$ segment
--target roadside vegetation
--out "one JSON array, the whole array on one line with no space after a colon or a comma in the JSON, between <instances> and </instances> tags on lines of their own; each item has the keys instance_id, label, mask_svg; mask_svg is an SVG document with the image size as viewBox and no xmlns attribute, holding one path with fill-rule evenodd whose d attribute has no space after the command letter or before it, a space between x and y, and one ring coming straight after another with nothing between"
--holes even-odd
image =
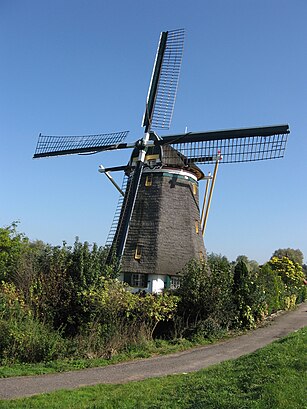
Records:
<instances>
[{"instance_id":1,"label":"roadside vegetation","mask_svg":"<svg viewBox=\"0 0 307 409\"><path fill-rule=\"evenodd\" d=\"M39 241L32 242L23 234L18 232L16 222L7 227L0 228L0 376L6 376L76 369L105 364L135 357L145 357L155 353L173 352L193 345L206 343L213 339L220 338L234 331L243 331L257 326L274 312L290 309L307 298L307 290L303 255L299 250L287 249L278 249L269 261L262 266L244 256L239 256L235 263L220 255L210 254L204 262L191 261L184 269L180 288L174 292L166 292L162 295L142 294L131 294L125 285L117 280L119 271L116 266L105 266L106 248L78 241L71 247L64 243L60 246L52 246Z\"/></svg>"},{"instance_id":2,"label":"roadside vegetation","mask_svg":"<svg viewBox=\"0 0 307 409\"><path fill-rule=\"evenodd\" d=\"M155 378L139 382L132 382L122 385L101 385L69 391L61 391L40 395L30 398L7 401L0 401L0 408L46 408L111 409L205 409L265 409L269 408L288 409L301 409L306 407L307 367L306 357L307 341L307 327L252 354L205 369L195 373L176 375L159 378Z\"/></svg>"}]
</instances>

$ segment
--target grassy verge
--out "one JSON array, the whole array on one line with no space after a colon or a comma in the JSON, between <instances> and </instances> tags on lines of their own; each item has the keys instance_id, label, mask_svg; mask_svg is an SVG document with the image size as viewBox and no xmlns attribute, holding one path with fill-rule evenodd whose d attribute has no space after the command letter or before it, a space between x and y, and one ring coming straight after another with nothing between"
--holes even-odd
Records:
<instances>
[{"instance_id":1,"label":"grassy verge","mask_svg":"<svg viewBox=\"0 0 307 409\"><path fill-rule=\"evenodd\" d=\"M193 342L185 339L180 339L173 342L160 340L149 342L130 348L123 352L113 356L109 359L98 358L84 359L78 359L74 358L33 364L21 363L23 364L13 364L2 366L0 366L0 378L17 376L38 375L50 373L70 371L88 368L105 366L134 359L147 358L151 356L167 354L182 351L194 347L209 344L218 340L219 339L206 339L198 340ZM224 339L230 335L226 335L222 338Z\"/></svg>"},{"instance_id":2,"label":"grassy verge","mask_svg":"<svg viewBox=\"0 0 307 409\"><path fill-rule=\"evenodd\" d=\"M252 354L233 361L229 361L195 373L178 375L119 385L101 385L93 387L82 388L72 391L61 391L20 400L0 402L0 408L84 408L91 409L98 408L109 409L113 408L130 409L199 409L203 408L230 409L254 408L259 409L302 409L307 408L306 400L307 376L306 372L307 366L306 358L307 346L307 327Z\"/></svg>"}]
</instances>

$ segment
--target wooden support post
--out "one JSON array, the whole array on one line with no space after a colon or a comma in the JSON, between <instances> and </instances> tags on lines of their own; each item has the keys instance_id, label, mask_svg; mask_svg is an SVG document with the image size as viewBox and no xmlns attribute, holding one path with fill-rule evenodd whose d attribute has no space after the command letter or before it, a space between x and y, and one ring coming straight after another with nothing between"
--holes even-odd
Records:
<instances>
[{"instance_id":1,"label":"wooden support post","mask_svg":"<svg viewBox=\"0 0 307 409\"><path fill-rule=\"evenodd\" d=\"M207 177L205 177L206 181L206 185L204 197L203 202L201 214L201 226L203 225L205 210L206 203L207 201L208 190L209 188L210 182L212 179L211 173L209 172Z\"/></svg>"},{"instance_id":2,"label":"wooden support post","mask_svg":"<svg viewBox=\"0 0 307 409\"><path fill-rule=\"evenodd\" d=\"M210 208L212 196L214 188L216 178L219 164L219 162L222 158L222 157L219 151L216 160L214 171L211 184L210 189L208 200L206 207L206 209L203 223L202 227L202 231L203 237L204 237L206 226Z\"/></svg>"}]
</instances>

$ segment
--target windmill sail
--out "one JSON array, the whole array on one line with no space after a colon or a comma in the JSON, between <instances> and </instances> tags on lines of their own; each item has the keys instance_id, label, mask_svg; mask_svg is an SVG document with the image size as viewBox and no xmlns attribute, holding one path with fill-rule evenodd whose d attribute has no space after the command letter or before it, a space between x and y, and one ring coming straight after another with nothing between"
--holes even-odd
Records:
<instances>
[{"instance_id":1,"label":"windmill sail","mask_svg":"<svg viewBox=\"0 0 307 409\"><path fill-rule=\"evenodd\" d=\"M125 195L124 197L121 193L118 200L118 203L116 209L110 229L105 245L110 248L113 243L117 241L116 234L118 231L118 226L120 221L121 211L123 204ZM125 193L126 191L129 179L127 175L125 173L124 175L121 190Z\"/></svg>"},{"instance_id":2,"label":"windmill sail","mask_svg":"<svg viewBox=\"0 0 307 409\"><path fill-rule=\"evenodd\" d=\"M96 135L78 136L45 136L40 134L33 158L74 154L91 154L104 151L131 148L133 152L127 165L103 168L103 172L118 171L125 171L124 196L120 198L107 243L110 248L109 261L115 256L120 262L125 281L132 285L131 279L135 276L138 283L138 276L147 276L153 292L155 283L161 282L161 275L168 279L180 272L186 263L192 258L204 258L205 248L200 230L201 224L199 207L198 182L206 177L197 164L218 163L221 155L224 163L245 162L279 158L283 157L285 151L289 129L288 125L234 129L219 131L188 133L160 137L151 129L168 129L171 123L176 96L183 54L184 29L161 32L146 102L145 112L143 117L144 137L131 144L124 143L129 131ZM145 288L147 284L147 278L142 284L134 286Z\"/></svg>"},{"instance_id":3,"label":"windmill sail","mask_svg":"<svg viewBox=\"0 0 307 409\"><path fill-rule=\"evenodd\" d=\"M143 119L143 124L147 132L150 128L161 129L168 129L171 123L176 96L178 84L183 53L184 33L184 29L179 29L161 33L160 39L149 89L146 103L146 107Z\"/></svg>"},{"instance_id":4,"label":"windmill sail","mask_svg":"<svg viewBox=\"0 0 307 409\"><path fill-rule=\"evenodd\" d=\"M116 255L121 258L124 251L136 200L144 166L144 160L146 153L145 147L149 139L149 132L152 126L156 128L168 128L171 122L176 95L181 65L183 51L184 29L161 32L159 44L148 94L143 121L143 125L145 128L145 135L139 146L139 156L133 174L129 189L129 194L126 200L124 212L122 218L122 223L121 230L116 243Z\"/></svg>"},{"instance_id":5,"label":"windmill sail","mask_svg":"<svg viewBox=\"0 0 307 409\"><path fill-rule=\"evenodd\" d=\"M137 165L136 170L127 177L126 182L125 195L121 205L118 209L119 212L117 220L117 226L113 225L114 233L107 261L110 262L114 255L119 258L121 257L124 251L129 229L130 225L131 218L133 211L137 195L136 193L138 190L140 181L142 174L143 167L139 168L139 170Z\"/></svg>"},{"instance_id":6,"label":"windmill sail","mask_svg":"<svg viewBox=\"0 0 307 409\"><path fill-rule=\"evenodd\" d=\"M157 143L164 145L169 144L185 157L187 163L212 163L216 161L217 152L220 152L223 158L222 163L246 162L280 158L284 156L287 141L287 137L290 131L288 125L280 125L276 126L234 129L230 130L183 134L179 135L167 136Z\"/></svg>"},{"instance_id":7,"label":"windmill sail","mask_svg":"<svg viewBox=\"0 0 307 409\"><path fill-rule=\"evenodd\" d=\"M40 158L44 157L65 155L83 153L94 153L100 151L124 148L128 146L122 143L127 136L129 131L123 131L121 132L95 135L75 136L47 136L40 134L38 140L34 156L34 158Z\"/></svg>"}]
</instances>

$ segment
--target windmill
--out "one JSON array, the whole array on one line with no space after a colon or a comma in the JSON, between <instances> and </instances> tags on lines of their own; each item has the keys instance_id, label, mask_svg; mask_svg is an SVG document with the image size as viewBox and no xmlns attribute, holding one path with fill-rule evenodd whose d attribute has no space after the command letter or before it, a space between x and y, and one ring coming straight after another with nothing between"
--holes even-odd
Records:
<instances>
[{"instance_id":1,"label":"windmill","mask_svg":"<svg viewBox=\"0 0 307 409\"><path fill-rule=\"evenodd\" d=\"M144 136L131 144L124 142L129 131L107 134L80 136L49 136L39 135L34 158L38 158L72 154L88 154L121 149L133 149L128 164L106 168L101 165L98 170L107 176L119 191L121 195L107 242L110 247L108 262L114 256L120 261L123 280L136 289L142 288L154 292L159 292L166 286L176 286L178 273L191 258L202 258L205 254L203 238L217 170L219 163L231 163L266 160L283 157L289 132L288 125L267 126L204 132L189 132L161 137L155 131L159 129L169 129L174 108L182 58L184 39L184 29L161 32L143 118ZM198 185L199 180L207 180L204 205L200 213ZM124 181L121 189L110 175L111 171L124 171ZM215 164L213 176L205 175L197 164Z\"/></svg>"}]
</instances>

